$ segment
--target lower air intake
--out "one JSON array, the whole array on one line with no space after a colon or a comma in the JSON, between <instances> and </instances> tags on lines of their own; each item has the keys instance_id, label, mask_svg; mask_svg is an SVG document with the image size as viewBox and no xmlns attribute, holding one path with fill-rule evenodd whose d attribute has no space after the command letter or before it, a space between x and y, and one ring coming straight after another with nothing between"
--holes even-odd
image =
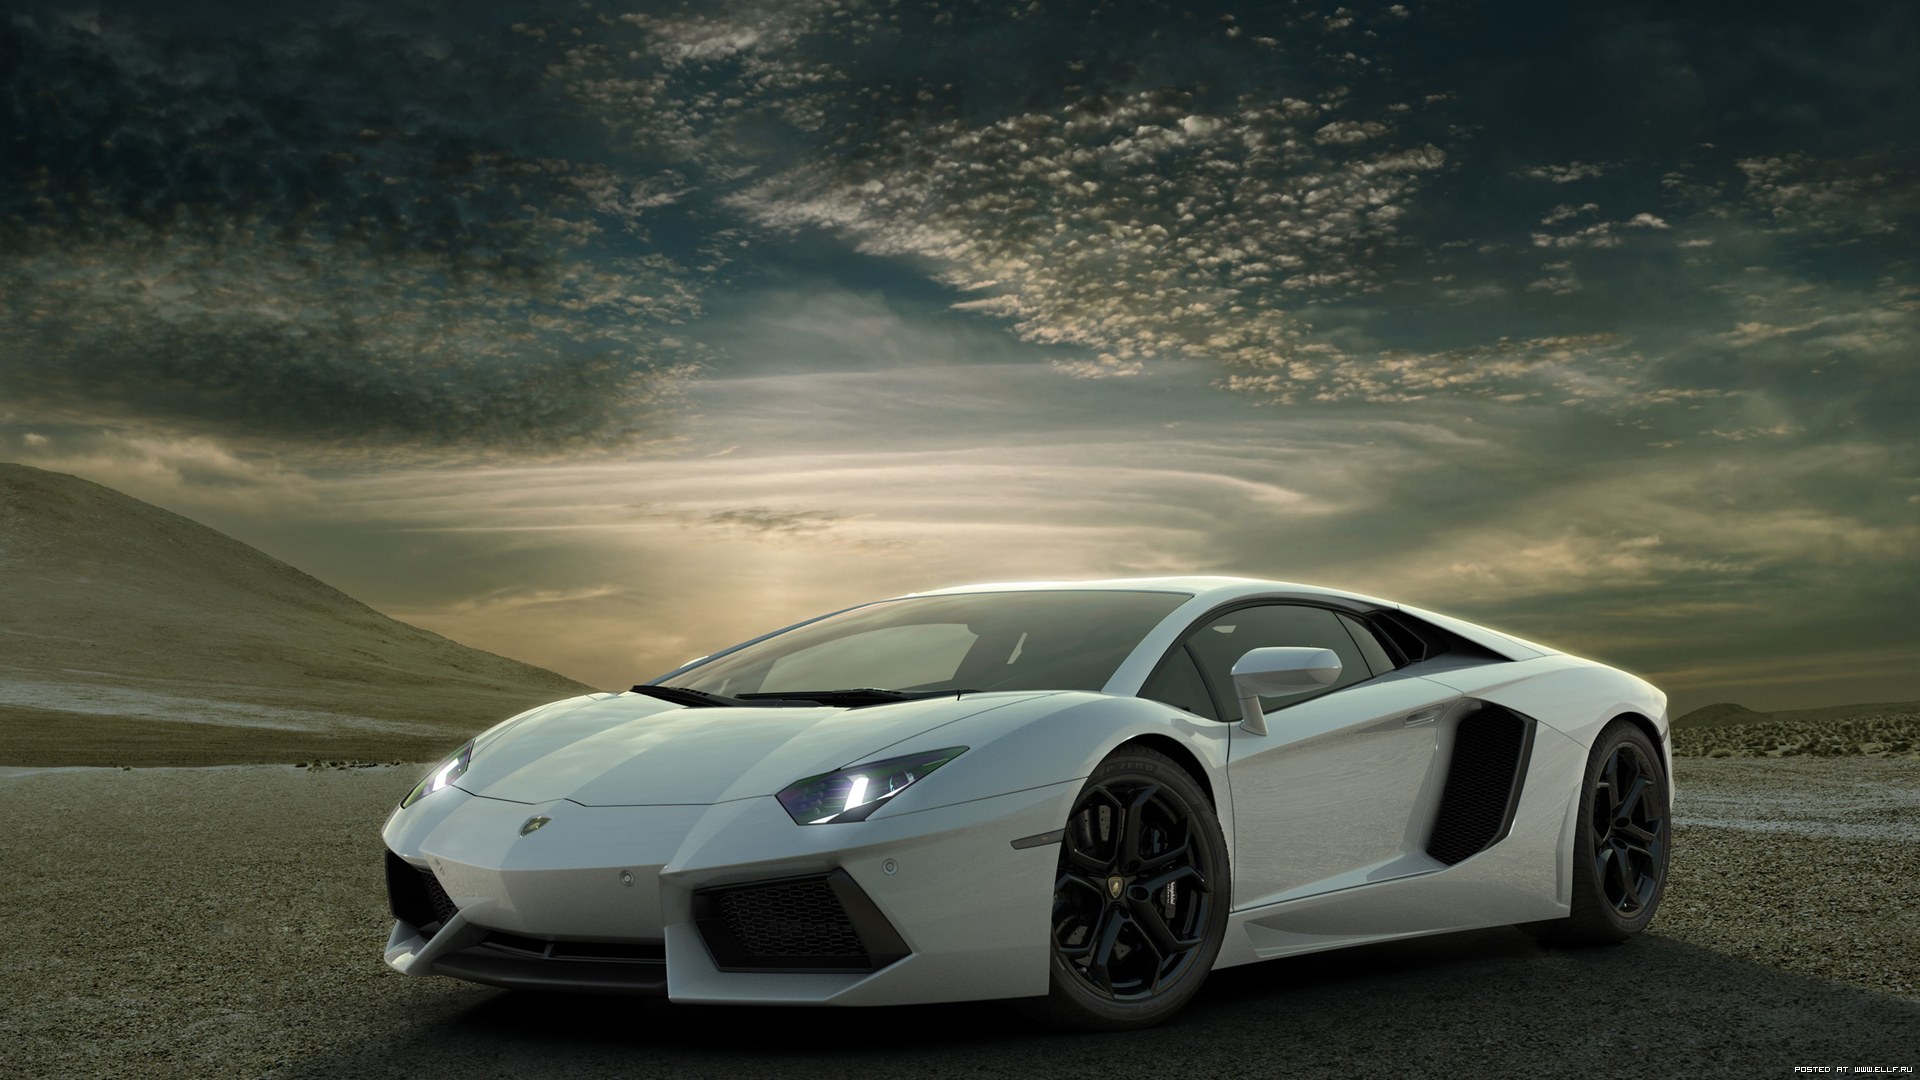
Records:
<instances>
[{"instance_id":1,"label":"lower air intake","mask_svg":"<svg viewBox=\"0 0 1920 1080\"><path fill-rule=\"evenodd\" d=\"M444 924L458 912L458 908L430 870L423 867L417 868L438 921Z\"/></svg>"},{"instance_id":2,"label":"lower air intake","mask_svg":"<svg viewBox=\"0 0 1920 1080\"><path fill-rule=\"evenodd\" d=\"M904 942L876 906L843 869L827 874L703 890L694 895L695 922L721 970L872 972L908 954Z\"/></svg>"},{"instance_id":3,"label":"lower air intake","mask_svg":"<svg viewBox=\"0 0 1920 1080\"><path fill-rule=\"evenodd\" d=\"M1507 834L1520 791L1533 723L1503 708L1487 707L1465 717L1457 727L1440 807L1426 851L1431 857L1447 865L1454 865L1490 847Z\"/></svg>"},{"instance_id":4,"label":"lower air intake","mask_svg":"<svg viewBox=\"0 0 1920 1080\"><path fill-rule=\"evenodd\" d=\"M719 912L728 929L748 952L761 955L798 956L866 962L865 947L824 877L724 892L716 897Z\"/></svg>"},{"instance_id":5,"label":"lower air intake","mask_svg":"<svg viewBox=\"0 0 1920 1080\"><path fill-rule=\"evenodd\" d=\"M385 857L386 880L391 910L396 918L421 930L445 923L458 911L457 907L431 872L423 867L415 867L389 850Z\"/></svg>"}]
</instances>

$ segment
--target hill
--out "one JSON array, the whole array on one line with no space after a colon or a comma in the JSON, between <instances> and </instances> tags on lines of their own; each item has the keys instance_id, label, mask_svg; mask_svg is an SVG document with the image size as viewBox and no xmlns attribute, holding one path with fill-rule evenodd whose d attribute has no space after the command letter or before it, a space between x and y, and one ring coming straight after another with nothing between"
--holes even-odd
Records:
<instances>
[{"instance_id":1,"label":"hill","mask_svg":"<svg viewBox=\"0 0 1920 1080\"><path fill-rule=\"evenodd\" d=\"M1762 713L1732 704L1715 704L1689 713L1673 721L1673 750L1676 755L1691 757L1752 757L1841 756L1920 757L1920 702L1849 705Z\"/></svg>"},{"instance_id":2,"label":"hill","mask_svg":"<svg viewBox=\"0 0 1920 1080\"><path fill-rule=\"evenodd\" d=\"M196 764L354 759L432 759L469 735L519 710L586 689L553 672L468 647L395 620L229 536L145 502L69 475L0 462L0 765L119 764Z\"/></svg>"},{"instance_id":3,"label":"hill","mask_svg":"<svg viewBox=\"0 0 1920 1080\"><path fill-rule=\"evenodd\" d=\"M1804 723L1846 719L1879 714L1920 713L1920 701L1830 706L1811 709L1759 712L1734 703L1715 703L1692 711L1674 719L1671 724L1676 730L1685 729L1768 723Z\"/></svg>"},{"instance_id":4,"label":"hill","mask_svg":"<svg viewBox=\"0 0 1920 1080\"><path fill-rule=\"evenodd\" d=\"M1673 719L1671 723L1674 729L1732 725L1760 722L1767 720L1767 715L1734 703L1715 703L1700 708Z\"/></svg>"}]
</instances>

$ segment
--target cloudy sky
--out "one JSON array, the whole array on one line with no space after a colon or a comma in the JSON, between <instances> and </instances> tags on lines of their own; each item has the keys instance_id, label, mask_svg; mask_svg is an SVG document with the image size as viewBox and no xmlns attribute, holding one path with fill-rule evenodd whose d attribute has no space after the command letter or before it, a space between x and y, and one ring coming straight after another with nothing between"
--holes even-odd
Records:
<instances>
[{"instance_id":1,"label":"cloudy sky","mask_svg":"<svg viewBox=\"0 0 1920 1080\"><path fill-rule=\"evenodd\" d=\"M1920 208L1920 10L1910 5L1340 4L526 3L314 5L201 2L10 6L0 46L0 457L83 475L217 526L392 614L464 641L615 688L784 621L867 598L974 580L1218 571L1350 587L1461 614L1650 675L1684 708L1724 699L1764 708L1920 697L1920 270L1915 261Z\"/></svg>"}]
</instances>

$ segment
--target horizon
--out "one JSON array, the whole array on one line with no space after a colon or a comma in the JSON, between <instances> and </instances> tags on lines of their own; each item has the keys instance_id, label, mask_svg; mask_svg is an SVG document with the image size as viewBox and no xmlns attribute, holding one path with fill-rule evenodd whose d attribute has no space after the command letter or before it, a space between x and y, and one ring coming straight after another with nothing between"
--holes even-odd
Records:
<instances>
[{"instance_id":1,"label":"horizon","mask_svg":"<svg viewBox=\"0 0 1920 1080\"><path fill-rule=\"evenodd\" d=\"M1635 671L1668 692L1676 715L1722 701L1762 711L1920 699L1920 434L1920 269L1917 265L1920 11L1758 7L1736 21L1650 4L1545 10L1508 3L983 13L954 6L676 4L634 13L593 5L509 2L447 16L404 5L69 6L32 1L0 28L16 130L0 178L0 458L84 477L219 529L402 621L599 686L622 687L771 628L865 600L969 582L1218 573L1327 585L1430 608Z\"/></svg>"},{"instance_id":2,"label":"horizon","mask_svg":"<svg viewBox=\"0 0 1920 1080\"><path fill-rule=\"evenodd\" d=\"M1676 720L1681 719L1690 714L1718 708L1730 708L1763 716L1800 711L1848 710L1884 706L1895 706L1920 704L1920 701L1879 701L1846 700L1842 701L1827 701L1815 706L1799 705L1788 708L1766 708L1756 709L1739 702L1729 701L1716 701L1701 703L1688 703L1683 707L1670 708L1669 715ZM621 683L645 681L640 678L625 680L617 680L612 684L602 684L596 689L619 689ZM325 588L338 590L330 583L312 575L308 575ZM1165 580L1165 578L1143 577L1134 580L1146 581ZM1064 582L1069 584L1075 581L1093 581L1099 579L1068 579ZM340 591L350 600L361 603L360 599ZM23 463L0 461L0 466L23 464ZM1004 584L1032 584L1032 582L1004 582ZM1308 584L1295 582L1277 582L1277 584ZM379 612L389 618L397 618L388 613ZM977 582L971 584L996 584L988 582ZM1110 582L1117 580L1124 581L1128 579L1106 579ZM298 567L292 567L304 574ZM507 657L511 659L523 659L516 657ZM729 641L727 645L736 644ZM724 646L717 646L716 650Z\"/></svg>"}]
</instances>

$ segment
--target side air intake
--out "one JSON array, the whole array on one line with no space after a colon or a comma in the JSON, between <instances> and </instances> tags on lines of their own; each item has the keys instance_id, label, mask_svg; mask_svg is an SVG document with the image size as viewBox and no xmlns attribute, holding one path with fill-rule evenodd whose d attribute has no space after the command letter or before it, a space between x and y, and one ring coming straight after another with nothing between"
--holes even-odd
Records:
<instances>
[{"instance_id":1,"label":"side air intake","mask_svg":"<svg viewBox=\"0 0 1920 1080\"><path fill-rule=\"evenodd\" d=\"M1492 846L1507 834L1519 799L1535 723L1503 708L1489 706L1462 718L1457 728L1439 810L1426 851L1432 858L1452 866Z\"/></svg>"}]
</instances>

